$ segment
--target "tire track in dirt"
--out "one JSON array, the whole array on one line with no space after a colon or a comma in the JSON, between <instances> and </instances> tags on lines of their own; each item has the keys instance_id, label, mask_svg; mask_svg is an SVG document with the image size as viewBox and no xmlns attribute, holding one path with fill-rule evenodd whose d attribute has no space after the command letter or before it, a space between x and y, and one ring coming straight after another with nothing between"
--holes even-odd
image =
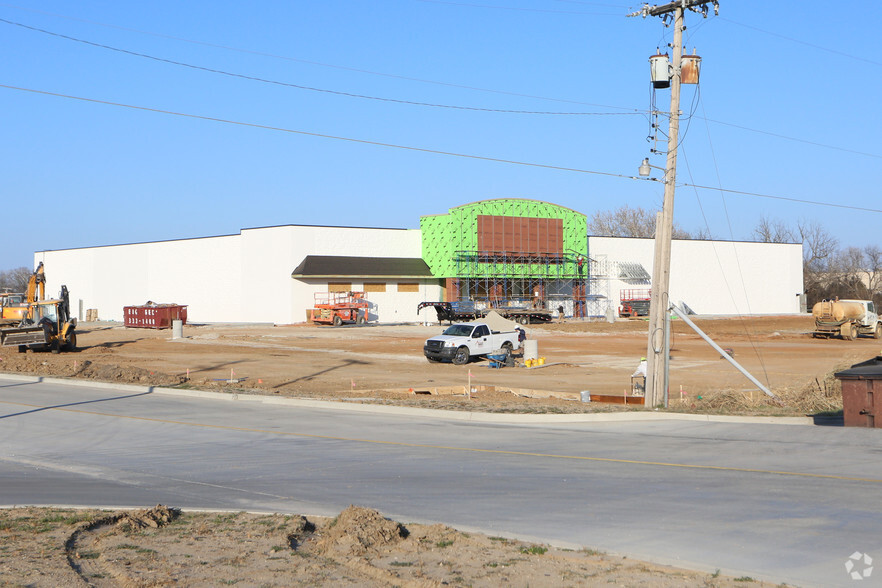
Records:
<instances>
[{"instance_id":1,"label":"tire track in dirt","mask_svg":"<svg viewBox=\"0 0 882 588\"><path fill-rule=\"evenodd\" d=\"M131 585L130 579L107 560L101 550L101 540L103 535L115 529L132 530L150 527L158 528L177 518L181 512L177 509L158 505L151 509L114 514L79 525L65 542L64 548L68 563L85 585L97 588Z\"/></svg>"}]
</instances>

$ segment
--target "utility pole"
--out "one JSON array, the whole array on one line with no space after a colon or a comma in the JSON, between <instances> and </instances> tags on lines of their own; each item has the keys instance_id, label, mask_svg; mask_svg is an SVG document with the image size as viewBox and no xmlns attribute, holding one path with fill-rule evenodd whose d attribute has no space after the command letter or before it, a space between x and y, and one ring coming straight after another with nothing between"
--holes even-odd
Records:
<instances>
[{"instance_id":1,"label":"utility pole","mask_svg":"<svg viewBox=\"0 0 882 588\"><path fill-rule=\"evenodd\" d=\"M668 323L665 319L671 302L669 296L671 249L678 141L679 131L682 43L684 13L686 9L707 13L707 4L712 3L718 10L718 0L679 0L660 6L644 5L643 9L628 16L664 16L673 15L674 24L670 81L671 93L670 117L666 165L664 179L664 192L663 207L656 225L654 262L652 275L647 356L647 374L645 394L645 406L649 408L658 406L666 401L667 371L669 357L666 342L668 338Z\"/></svg>"}]
</instances>

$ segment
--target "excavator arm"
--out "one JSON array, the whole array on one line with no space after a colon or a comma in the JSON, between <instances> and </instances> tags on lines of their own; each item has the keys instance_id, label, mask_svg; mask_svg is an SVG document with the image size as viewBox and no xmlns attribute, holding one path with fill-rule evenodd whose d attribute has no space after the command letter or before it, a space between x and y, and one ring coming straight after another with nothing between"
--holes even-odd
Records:
<instances>
[{"instance_id":1,"label":"excavator arm","mask_svg":"<svg viewBox=\"0 0 882 588\"><path fill-rule=\"evenodd\" d=\"M43 262L40 262L30 278L28 284L26 294L26 300L27 304L31 304L37 301L45 299L45 276Z\"/></svg>"}]
</instances>

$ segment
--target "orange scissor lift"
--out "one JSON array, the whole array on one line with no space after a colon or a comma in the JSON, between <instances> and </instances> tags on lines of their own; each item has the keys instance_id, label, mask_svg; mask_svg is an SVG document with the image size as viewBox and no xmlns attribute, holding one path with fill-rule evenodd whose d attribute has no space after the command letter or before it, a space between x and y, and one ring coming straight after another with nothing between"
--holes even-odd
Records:
<instances>
[{"instance_id":1,"label":"orange scissor lift","mask_svg":"<svg viewBox=\"0 0 882 588\"><path fill-rule=\"evenodd\" d=\"M314 294L314 308L310 309L309 316L310 321L316 324L323 324L339 326L346 322L360 324L365 324L367 320L369 304L365 297L365 292L331 292Z\"/></svg>"}]
</instances>

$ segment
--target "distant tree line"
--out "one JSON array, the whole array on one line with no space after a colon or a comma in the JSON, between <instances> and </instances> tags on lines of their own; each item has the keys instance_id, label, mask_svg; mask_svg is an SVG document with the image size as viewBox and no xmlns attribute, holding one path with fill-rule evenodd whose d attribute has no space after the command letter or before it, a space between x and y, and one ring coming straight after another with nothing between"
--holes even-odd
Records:
<instances>
[{"instance_id":1,"label":"distant tree line","mask_svg":"<svg viewBox=\"0 0 882 588\"><path fill-rule=\"evenodd\" d=\"M25 292L30 278L33 271L23 266L0 272L0 292Z\"/></svg>"},{"instance_id":2,"label":"distant tree line","mask_svg":"<svg viewBox=\"0 0 882 588\"><path fill-rule=\"evenodd\" d=\"M753 231L753 237L758 241L774 243L794 242L803 244L803 264L804 288L809 309L816 302L834 297L873 300L878 308L882 303L882 249L875 245L841 248L837 239L818 223L799 220L794 227L779 220L763 217Z\"/></svg>"},{"instance_id":3,"label":"distant tree line","mask_svg":"<svg viewBox=\"0 0 882 588\"><path fill-rule=\"evenodd\" d=\"M792 225L780 220L762 217L752 232L752 238L760 242L773 243L801 243L803 247L803 271L806 300L809 309L818 301L835 297L874 300L878 308L882 306L882 249L875 245L840 248L839 241L817 222L801 220ZM588 222L588 232L593 235L605 236L655 238L656 212L637 207L633 208L626 205L613 210L595 212ZM679 239L712 239L708 231L689 232L675 223L672 236Z\"/></svg>"},{"instance_id":4,"label":"distant tree line","mask_svg":"<svg viewBox=\"0 0 882 588\"><path fill-rule=\"evenodd\" d=\"M628 204L613 210L595 212L588 222L588 231L590 235L601 236L654 238L656 227L656 211L650 211L640 207L632 208ZM672 237L676 239L709 239L710 235L702 230L692 234L674 222Z\"/></svg>"}]
</instances>

